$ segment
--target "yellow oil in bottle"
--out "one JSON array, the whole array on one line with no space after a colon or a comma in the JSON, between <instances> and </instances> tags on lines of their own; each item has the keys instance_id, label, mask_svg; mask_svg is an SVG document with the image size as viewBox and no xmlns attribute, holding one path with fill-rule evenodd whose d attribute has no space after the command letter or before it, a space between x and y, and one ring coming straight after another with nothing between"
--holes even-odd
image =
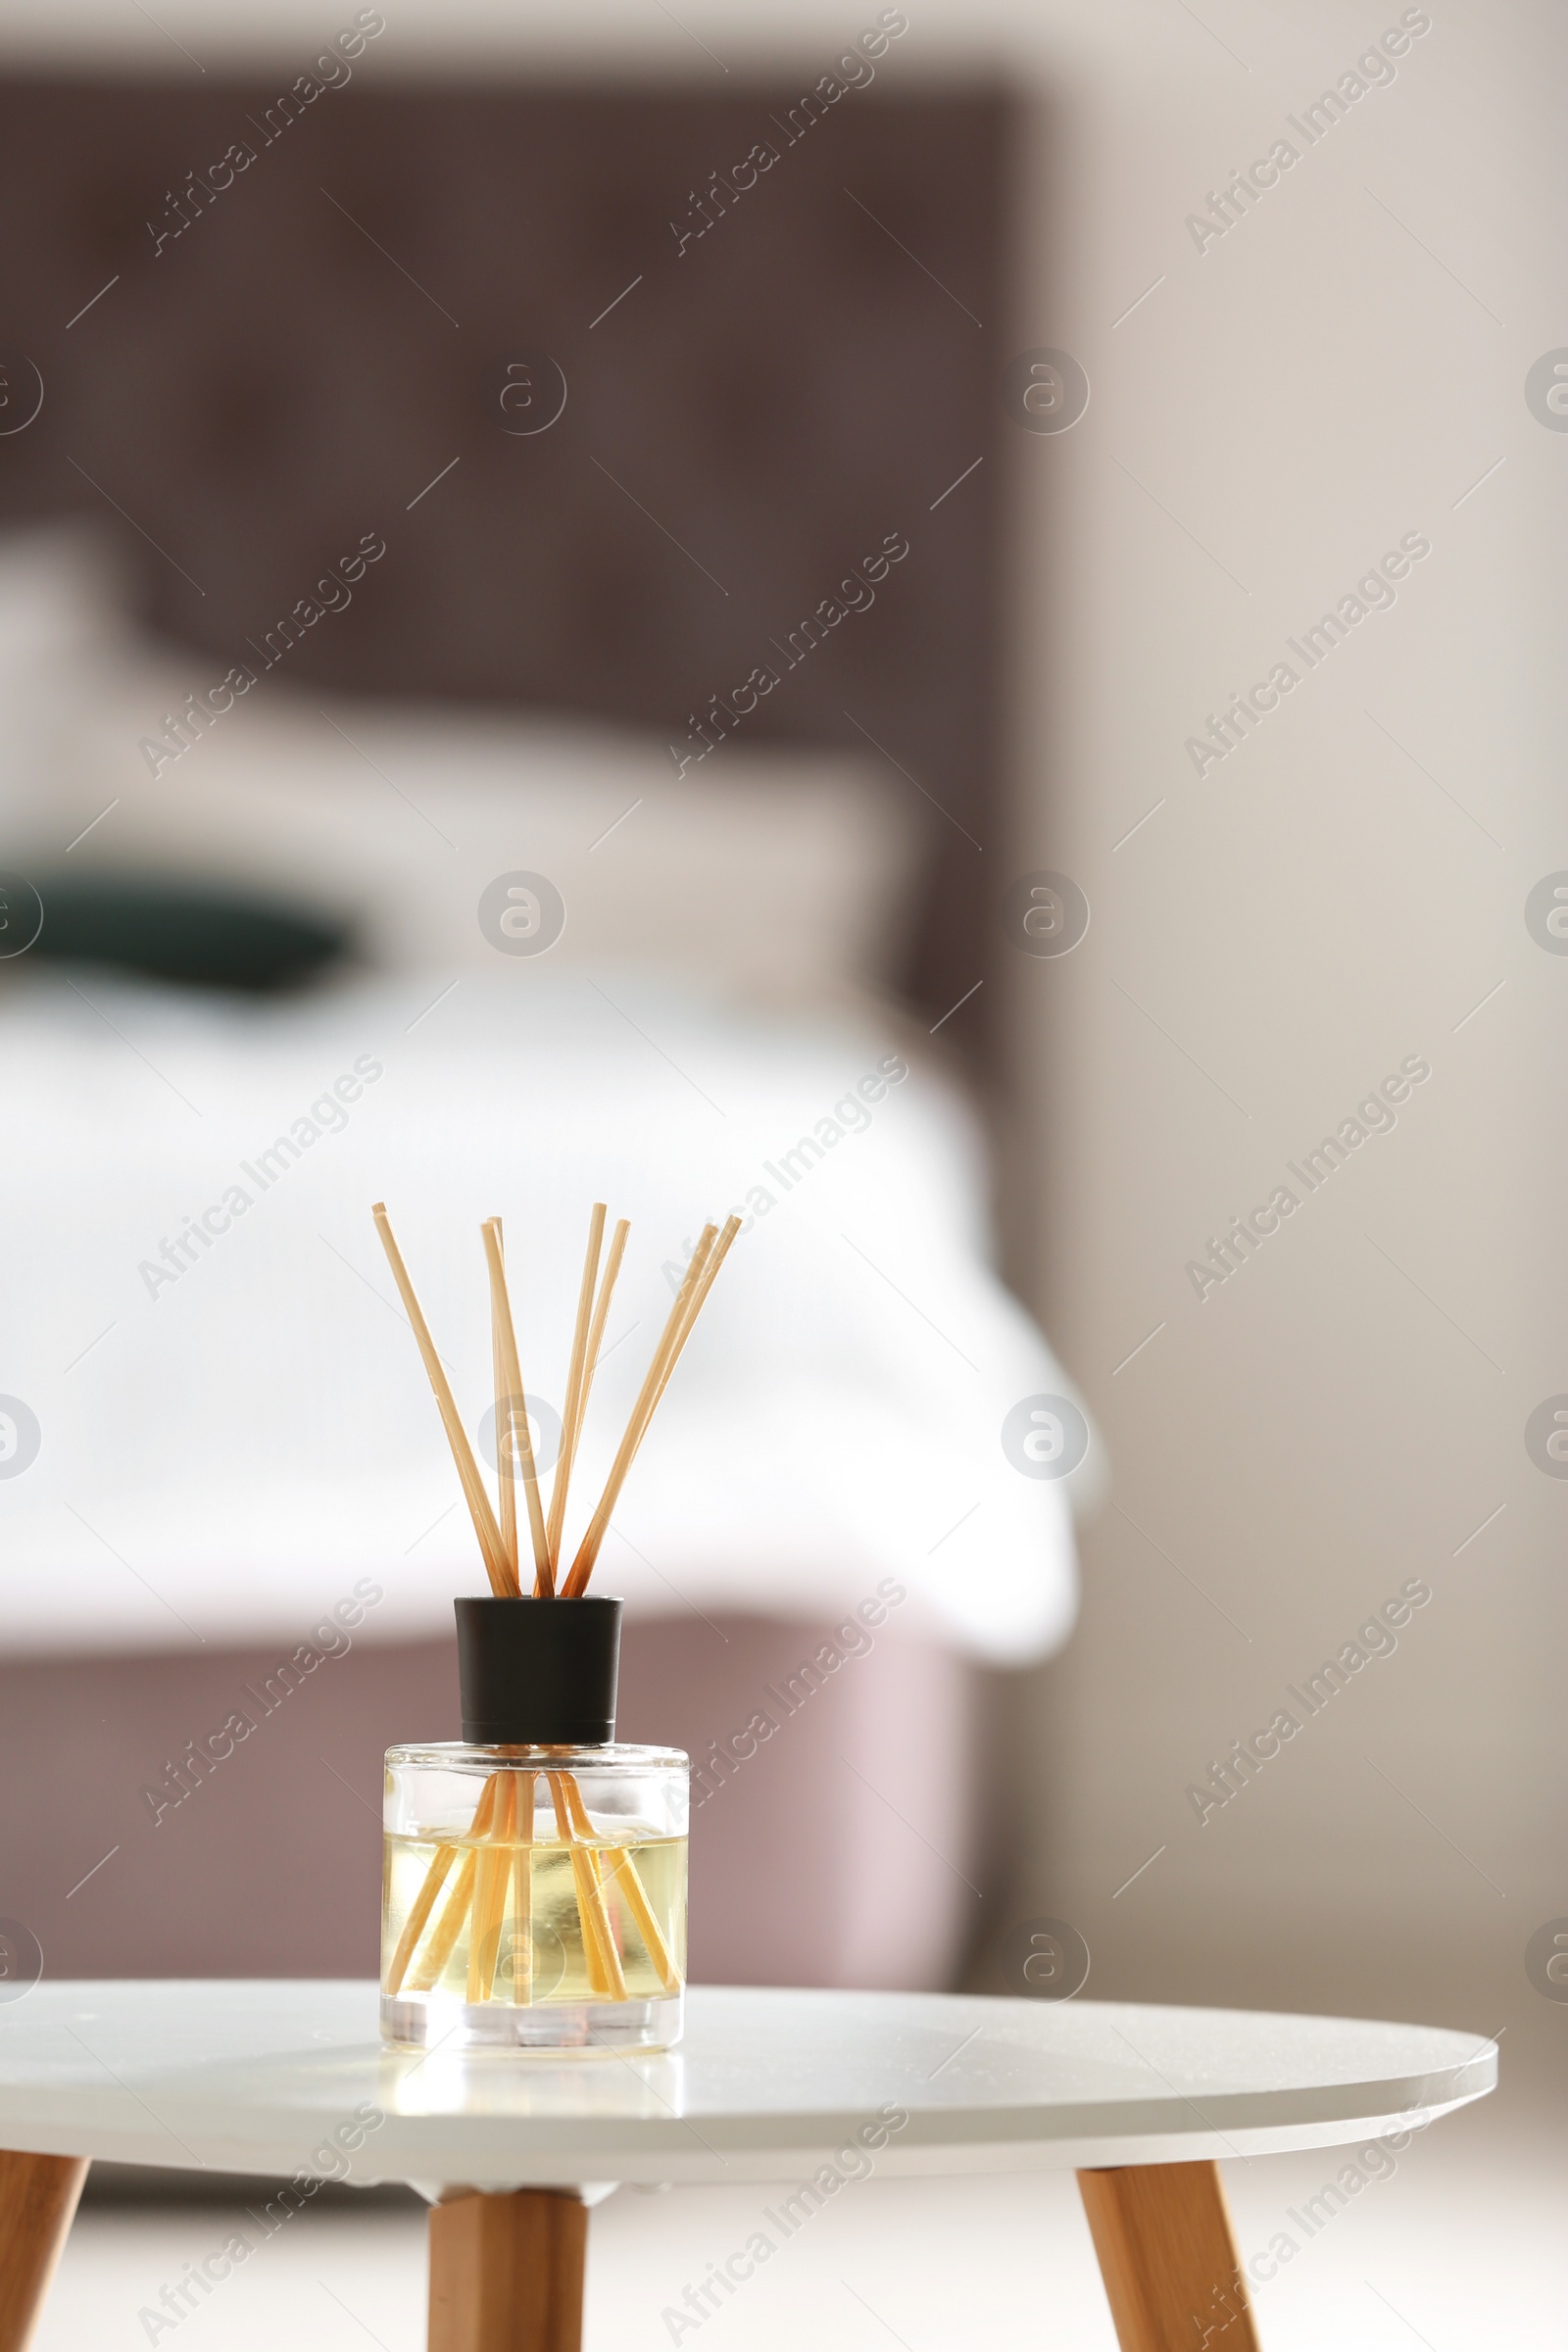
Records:
<instances>
[{"instance_id":1,"label":"yellow oil in bottle","mask_svg":"<svg viewBox=\"0 0 1568 2352\"><path fill-rule=\"evenodd\" d=\"M680 1993L686 1962L686 1838L641 1835L575 1837L456 1834L448 1838L388 1833L384 1845L382 1990L408 2003L421 1996L511 2006L658 2001Z\"/></svg>"}]
</instances>

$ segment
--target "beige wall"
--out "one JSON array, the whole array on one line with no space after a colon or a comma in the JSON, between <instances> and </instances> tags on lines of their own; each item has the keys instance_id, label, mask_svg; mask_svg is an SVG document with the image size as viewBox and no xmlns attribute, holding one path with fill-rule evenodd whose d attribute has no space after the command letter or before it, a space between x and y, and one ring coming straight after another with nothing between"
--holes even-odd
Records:
<instances>
[{"instance_id":1,"label":"beige wall","mask_svg":"<svg viewBox=\"0 0 1568 2352\"><path fill-rule=\"evenodd\" d=\"M1561 1851L1564 1488L1532 1467L1521 1439L1530 1407L1568 1382L1559 1194L1563 960L1540 951L1521 919L1529 886L1568 858L1560 769L1560 603L1549 560L1568 444L1526 411L1525 370L1568 333L1561 289L1560 90L1544 6L1432 3L1432 30L1241 223L1200 255L1183 223L1229 169L1261 154L1401 8L971 3L908 0L911 33L886 65L888 84L1008 63L1036 97L1018 342L1065 345L1090 371L1090 413L1062 438L1017 434L1016 868L1065 867L1092 901L1091 934L1064 961L1013 961L1021 1144L1009 1176L1015 1261L1101 1419L1115 1465L1114 1497L1087 1536L1083 1628L1065 1657L1009 1699L1030 1835L1001 1915L1062 1911L1090 1936L1097 1990L1446 2012L1480 2026L1561 2021L1524 1983L1525 1937L1568 1900ZM717 66L658 8L388 4L383 66L468 53L723 82ZM1226 1810L1200 1827L1183 1790L1411 1576L1434 1593L1400 1638ZM1183 1265L1408 1054L1427 1058L1432 1077L1241 1273L1199 1302ZM1240 749L1199 778L1183 741L1409 531L1432 553ZM730 67L829 52L875 9L684 0L679 16ZM316 38L333 11L164 5L160 20L205 61ZM120 6L11 13L10 51L105 36L162 70L161 35Z\"/></svg>"},{"instance_id":2,"label":"beige wall","mask_svg":"<svg viewBox=\"0 0 1568 2352\"><path fill-rule=\"evenodd\" d=\"M1230 166L1250 161L1400 12L1324 9L1269 34L1255 10L1202 10L1252 67L1245 73L1181 15L1111 9L1053 162L1062 273L1054 304L1023 312L1024 340L1065 343L1088 367L1096 399L1072 435L1029 443L1020 598L1057 613L1044 694L1020 700L1018 864L1063 866L1089 894L1095 921L1075 956L1018 968L1019 1078L1039 1172L1035 1296L1102 1417L1115 1465L1114 1501L1087 1536L1084 1624L1068 1655L1041 1679L1038 1857L1019 1907L1065 1912L1096 1949L1099 1989L1449 2012L1481 2027L1560 2020L1524 1983L1525 1938L1568 1901L1562 1867L1562 1489L1525 1457L1526 1413L1568 1380L1551 1194L1567 966L1525 934L1527 890L1568 858L1551 686L1549 533L1560 528L1567 443L1526 412L1522 379L1537 355L1568 337L1545 277L1562 225L1544 128L1552 97L1541 13L1439 8L1391 86L1373 90L1241 223L1200 255L1182 222ZM1430 1583L1432 1602L1232 1803L1201 1826L1183 1792L1410 1576ZM1373 1138L1231 1278L1200 1300L1183 1268L1408 1054L1431 1062L1392 1131ZM1411 530L1433 551L1312 676L1283 649ZM1288 658L1304 682L1201 780L1182 748L1209 710ZM1166 281L1119 327L1112 319L1163 271Z\"/></svg>"}]
</instances>

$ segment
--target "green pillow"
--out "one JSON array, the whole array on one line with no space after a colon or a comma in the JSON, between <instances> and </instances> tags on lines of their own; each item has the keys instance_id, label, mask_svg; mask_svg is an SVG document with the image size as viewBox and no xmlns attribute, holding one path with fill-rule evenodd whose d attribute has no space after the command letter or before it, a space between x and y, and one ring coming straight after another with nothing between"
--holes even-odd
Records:
<instances>
[{"instance_id":1,"label":"green pillow","mask_svg":"<svg viewBox=\"0 0 1568 2352\"><path fill-rule=\"evenodd\" d=\"M299 987L350 950L351 933L330 918L264 898L191 880L45 872L31 878L43 905L42 927L27 958L108 965L192 986L264 994Z\"/></svg>"}]
</instances>

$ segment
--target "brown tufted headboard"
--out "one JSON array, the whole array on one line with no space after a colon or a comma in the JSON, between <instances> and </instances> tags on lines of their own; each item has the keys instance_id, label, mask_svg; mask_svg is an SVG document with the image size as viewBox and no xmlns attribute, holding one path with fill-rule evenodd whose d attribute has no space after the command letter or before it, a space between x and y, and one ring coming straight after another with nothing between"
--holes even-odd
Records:
<instances>
[{"instance_id":1,"label":"brown tufted headboard","mask_svg":"<svg viewBox=\"0 0 1568 2352\"><path fill-rule=\"evenodd\" d=\"M0 515L90 510L122 532L152 624L227 663L263 638L367 532L388 548L341 617L300 635L289 671L354 691L506 698L656 723L692 754L738 721L751 735L883 748L929 831L931 891L911 991L935 1020L983 976L993 953L983 874L995 863L1001 407L1006 102L997 93L898 96L895 53L872 88L806 107L825 60L744 97L375 82L372 50L345 86L280 105L303 61L253 84L0 83L0 209L7 223L7 417L22 417L37 368L45 396L34 422L0 432ZM970 1002L942 1034L977 1048L990 991ZM865 565L891 535L909 551L880 574ZM566 407L546 431L518 431L558 401Z\"/></svg>"}]
</instances>

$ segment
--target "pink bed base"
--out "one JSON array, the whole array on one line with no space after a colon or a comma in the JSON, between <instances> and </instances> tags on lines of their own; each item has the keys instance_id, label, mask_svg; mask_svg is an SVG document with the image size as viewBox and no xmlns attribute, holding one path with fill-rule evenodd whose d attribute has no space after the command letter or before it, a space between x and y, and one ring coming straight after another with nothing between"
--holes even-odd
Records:
<instances>
[{"instance_id":1,"label":"pink bed base","mask_svg":"<svg viewBox=\"0 0 1568 2352\"><path fill-rule=\"evenodd\" d=\"M48 1977L372 1975L377 1967L381 1753L393 1741L456 1736L455 1645L446 1642L404 1645L359 1642L286 1691L274 1679L275 1649L33 1660L0 1666L0 1778L6 1818L0 1914L38 1940ZM888 1624L856 1655L826 1626L697 1615L626 1626L619 1736L686 1747L695 1765L691 1864L691 1977L709 1982L938 1989L954 1982L979 1921L973 1845L974 1714L971 1671L939 1645ZM214 1737L236 1710L255 1720L242 1741ZM231 1753L193 1771L186 1742Z\"/></svg>"}]
</instances>

